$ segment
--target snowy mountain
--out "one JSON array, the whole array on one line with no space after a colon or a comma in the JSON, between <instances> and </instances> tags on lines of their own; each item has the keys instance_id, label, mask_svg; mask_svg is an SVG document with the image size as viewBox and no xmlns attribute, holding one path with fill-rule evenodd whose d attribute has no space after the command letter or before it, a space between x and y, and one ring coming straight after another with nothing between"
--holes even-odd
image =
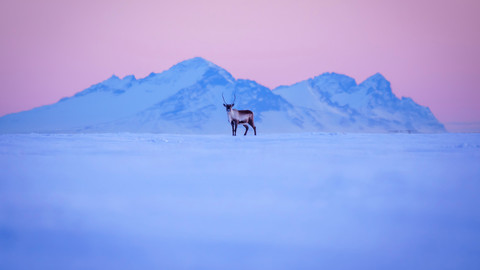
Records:
<instances>
[{"instance_id":1,"label":"snowy mountain","mask_svg":"<svg viewBox=\"0 0 480 270\"><path fill-rule=\"evenodd\" d=\"M445 131L444 127L433 115L429 108L418 105L410 98L397 98L393 93L389 83L381 74L377 73L358 85L353 78L335 73L325 73L312 79L306 80L290 86L277 87L273 92L283 97L291 104L301 111L303 116L302 120L309 123L309 128L321 130L380 132L440 132Z\"/></svg>"},{"instance_id":2,"label":"snowy mountain","mask_svg":"<svg viewBox=\"0 0 480 270\"><path fill-rule=\"evenodd\" d=\"M333 73L326 73L312 79L306 80L290 86L284 86L271 90L253 81L234 78L231 74L224 69L202 58L197 57L182 62L161 73L153 73L142 79L137 79L131 75L121 79L115 76L51 105L39 107L31 110L0 117L0 133L47 132L51 133L72 132L147 132L170 133L230 133L230 128L223 105L222 92L229 103L235 93L236 97L235 108L252 110L255 114L255 121L259 132L351 131L356 132L393 132L400 131L429 132L445 132L443 125L438 122L428 108L416 104L412 99L406 98L399 99L393 94L388 81L380 74L374 75L359 85L350 77Z\"/></svg>"}]
</instances>

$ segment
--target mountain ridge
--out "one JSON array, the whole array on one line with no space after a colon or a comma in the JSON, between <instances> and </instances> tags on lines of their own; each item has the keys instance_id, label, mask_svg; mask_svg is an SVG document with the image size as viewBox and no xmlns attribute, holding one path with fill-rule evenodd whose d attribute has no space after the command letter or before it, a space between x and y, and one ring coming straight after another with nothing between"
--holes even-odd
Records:
<instances>
[{"instance_id":1,"label":"mountain ridge","mask_svg":"<svg viewBox=\"0 0 480 270\"><path fill-rule=\"evenodd\" d=\"M178 63L161 73L151 73L146 77L137 79L134 75L128 75L122 78L114 75L69 97L62 98L56 103L0 117L0 133L58 132L141 132L176 133L228 133L230 129L223 106L222 93L229 103L235 92L236 98L236 109L252 109L261 132L306 132L329 131L364 132L445 132L443 125L435 118L429 108L417 104L410 98L397 98L393 92L389 81L378 72L359 84L352 78L346 75L335 73L325 73L288 86L280 86L274 89L270 89L252 80L235 78L225 69L201 57L195 57Z\"/></svg>"}]
</instances>

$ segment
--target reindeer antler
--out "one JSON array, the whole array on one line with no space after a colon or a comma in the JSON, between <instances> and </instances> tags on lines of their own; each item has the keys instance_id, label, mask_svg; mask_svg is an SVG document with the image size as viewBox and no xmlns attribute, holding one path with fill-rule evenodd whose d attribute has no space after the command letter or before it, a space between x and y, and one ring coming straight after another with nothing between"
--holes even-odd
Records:
<instances>
[{"instance_id":1,"label":"reindeer antler","mask_svg":"<svg viewBox=\"0 0 480 270\"><path fill-rule=\"evenodd\" d=\"M236 97L235 92L234 95L234 99L232 103L233 105L235 103Z\"/></svg>"},{"instance_id":2,"label":"reindeer antler","mask_svg":"<svg viewBox=\"0 0 480 270\"><path fill-rule=\"evenodd\" d=\"M227 104L224 98L223 91L222 94L222 98L224 102L224 105Z\"/></svg>"}]
</instances>

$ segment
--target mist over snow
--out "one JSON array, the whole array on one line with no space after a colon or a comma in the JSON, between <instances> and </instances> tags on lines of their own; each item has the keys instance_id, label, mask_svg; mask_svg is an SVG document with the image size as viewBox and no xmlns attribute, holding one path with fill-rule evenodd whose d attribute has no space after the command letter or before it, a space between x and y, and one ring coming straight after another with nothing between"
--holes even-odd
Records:
<instances>
[{"instance_id":1,"label":"mist over snow","mask_svg":"<svg viewBox=\"0 0 480 270\"><path fill-rule=\"evenodd\" d=\"M480 166L480 134L363 134L321 133L265 134L261 136L142 134L117 134L0 134L0 269L171 269L259 269L299 269L318 270L383 269L398 270L450 269L475 270L480 268Z\"/></svg>"},{"instance_id":2,"label":"mist over snow","mask_svg":"<svg viewBox=\"0 0 480 270\"><path fill-rule=\"evenodd\" d=\"M236 94L235 109L248 109L254 112L259 133L286 133L328 131L371 132L444 132L445 130L428 108L419 105L409 98L399 98L394 95L388 81L380 74L376 74L359 84L353 79L347 76L333 73L326 73L290 86L283 86L272 90L250 80L236 79L226 70L202 58L198 57L181 62L162 73L152 73L147 77L140 79L130 76L119 78L115 76L53 104L18 113L7 115L0 118L0 133L21 133L38 132L42 133L133 132L206 134L228 133L230 129L221 97L223 92L229 103Z\"/></svg>"}]
</instances>

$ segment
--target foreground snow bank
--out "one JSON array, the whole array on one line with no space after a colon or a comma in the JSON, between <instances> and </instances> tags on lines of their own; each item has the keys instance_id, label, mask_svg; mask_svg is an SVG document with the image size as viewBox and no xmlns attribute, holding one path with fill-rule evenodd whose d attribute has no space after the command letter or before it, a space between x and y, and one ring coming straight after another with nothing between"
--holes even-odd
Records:
<instances>
[{"instance_id":1,"label":"foreground snow bank","mask_svg":"<svg viewBox=\"0 0 480 270\"><path fill-rule=\"evenodd\" d=\"M37 135L0 135L0 269L478 269L480 265L480 209L480 136L473 134L319 134L270 135L253 137L133 134Z\"/></svg>"}]
</instances>

